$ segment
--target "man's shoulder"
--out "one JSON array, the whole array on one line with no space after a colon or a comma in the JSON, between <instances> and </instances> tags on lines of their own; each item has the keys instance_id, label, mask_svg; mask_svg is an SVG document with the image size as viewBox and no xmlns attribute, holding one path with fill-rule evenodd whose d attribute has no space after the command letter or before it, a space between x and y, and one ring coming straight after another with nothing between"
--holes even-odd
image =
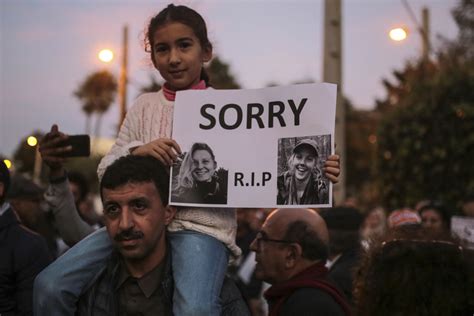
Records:
<instances>
[{"instance_id":1,"label":"man's shoulder","mask_svg":"<svg viewBox=\"0 0 474 316\"><path fill-rule=\"evenodd\" d=\"M11 242L15 243L15 248L17 249L33 251L35 253L40 250L43 251L48 251L47 245L45 240L42 236L26 227L16 220L10 220L7 225L4 226L0 229L3 230L2 237L3 240L2 243L7 244ZM15 216L12 209L10 209L3 216L7 217L11 217Z\"/></svg>"},{"instance_id":2,"label":"man's shoulder","mask_svg":"<svg viewBox=\"0 0 474 316\"><path fill-rule=\"evenodd\" d=\"M318 288L301 288L294 291L288 298L283 305L281 311L282 311L281 315L332 315L336 316L341 315L345 315L343 308L338 303L330 294L323 290Z\"/></svg>"}]
</instances>

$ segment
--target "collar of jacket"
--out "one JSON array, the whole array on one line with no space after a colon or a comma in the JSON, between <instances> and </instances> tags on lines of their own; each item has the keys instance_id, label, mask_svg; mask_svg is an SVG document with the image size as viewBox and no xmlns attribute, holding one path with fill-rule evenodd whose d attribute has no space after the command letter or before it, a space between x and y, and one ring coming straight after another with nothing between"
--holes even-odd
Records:
<instances>
[{"instance_id":1,"label":"collar of jacket","mask_svg":"<svg viewBox=\"0 0 474 316\"><path fill-rule=\"evenodd\" d=\"M16 214L11 207L5 211L0 217L0 229L3 229L9 226L21 224Z\"/></svg>"}]
</instances>

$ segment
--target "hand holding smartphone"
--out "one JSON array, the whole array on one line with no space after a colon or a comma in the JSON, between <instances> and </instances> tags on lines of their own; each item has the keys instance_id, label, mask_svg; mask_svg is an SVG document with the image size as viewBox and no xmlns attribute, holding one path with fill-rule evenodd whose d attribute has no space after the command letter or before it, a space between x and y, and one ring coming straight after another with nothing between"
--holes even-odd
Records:
<instances>
[{"instance_id":1,"label":"hand holding smartphone","mask_svg":"<svg viewBox=\"0 0 474 316\"><path fill-rule=\"evenodd\" d=\"M67 157L86 157L90 155L90 139L88 135L71 135L69 136L59 131L58 127L56 124L52 126L50 131L40 141L39 149L43 161L53 170L57 170L62 169L62 165Z\"/></svg>"}]
</instances>

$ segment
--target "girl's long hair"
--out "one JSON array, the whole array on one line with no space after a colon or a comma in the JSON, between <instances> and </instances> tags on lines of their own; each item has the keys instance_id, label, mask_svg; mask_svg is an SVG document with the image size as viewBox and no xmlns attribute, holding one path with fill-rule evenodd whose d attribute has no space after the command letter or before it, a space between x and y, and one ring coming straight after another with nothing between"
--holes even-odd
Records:
<instances>
[{"instance_id":1,"label":"girl's long hair","mask_svg":"<svg viewBox=\"0 0 474 316\"><path fill-rule=\"evenodd\" d=\"M177 182L175 190L179 192L193 187L195 183L192 173L194 164L193 157L194 152L198 150L203 150L208 151L212 158L215 164L215 157L213 152L211 148L207 144L203 143L194 143L191 148L189 152L187 152L182 162L178 176Z\"/></svg>"}]
</instances>

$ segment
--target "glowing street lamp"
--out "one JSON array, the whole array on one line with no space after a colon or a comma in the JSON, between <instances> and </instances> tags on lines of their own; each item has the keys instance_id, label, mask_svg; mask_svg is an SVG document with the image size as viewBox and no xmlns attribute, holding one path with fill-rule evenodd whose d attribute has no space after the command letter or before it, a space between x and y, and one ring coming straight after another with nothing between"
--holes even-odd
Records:
<instances>
[{"instance_id":1,"label":"glowing street lamp","mask_svg":"<svg viewBox=\"0 0 474 316\"><path fill-rule=\"evenodd\" d=\"M38 142L37 138L34 136L29 136L27 139L27 144L32 147L36 146Z\"/></svg>"},{"instance_id":2,"label":"glowing street lamp","mask_svg":"<svg viewBox=\"0 0 474 316\"><path fill-rule=\"evenodd\" d=\"M401 41L406 39L407 37L407 31L403 28L395 28L391 30L390 29L389 36L390 38L395 41Z\"/></svg>"},{"instance_id":3,"label":"glowing street lamp","mask_svg":"<svg viewBox=\"0 0 474 316\"><path fill-rule=\"evenodd\" d=\"M114 53L109 49L102 49L98 54L98 59L105 63L108 63L112 61L114 57Z\"/></svg>"},{"instance_id":4,"label":"glowing street lamp","mask_svg":"<svg viewBox=\"0 0 474 316\"><path fill-rule=\"evenodd\" d=\"M10 160L6 159L3 160L3 161L8 169L10 169L12 166L12 162Z\"/></svg>"}]
</instances>

